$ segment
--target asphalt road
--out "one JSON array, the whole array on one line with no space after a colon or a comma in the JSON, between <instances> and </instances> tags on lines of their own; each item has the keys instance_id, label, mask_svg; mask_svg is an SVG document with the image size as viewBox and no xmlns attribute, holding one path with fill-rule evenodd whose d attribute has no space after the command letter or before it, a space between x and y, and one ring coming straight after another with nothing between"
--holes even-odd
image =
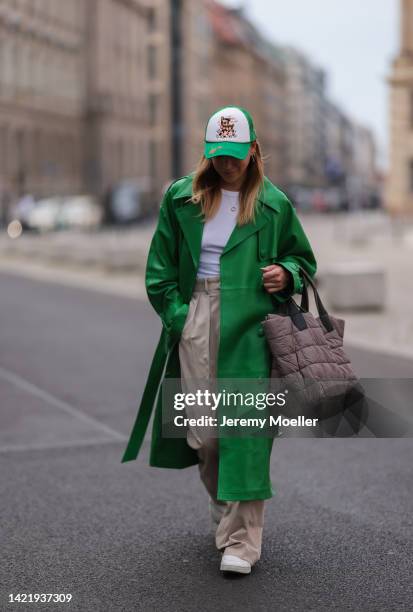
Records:
<instances>
[{"instance_id":1,"label":"asphalt road","mask_svg":"<svg viewBox=\"0 0 413 612\"><path fill-rule=\"evenodd\" d=\"M272 458L272 478L277 494L267 502L262 558L249 577L223 577L219 571L219 556L209 530L207 495L200 482L196 466L180 471L148 467L148 441L136 462L120 463L160 329L159 320L146 302L1 274L0 324L1 470L1 531L0 610L65 609L87 611L186 611L249 610L253 611L412 610L413 439L281 439L275 442ZM411 377L413 364L405 360L348 349L359 376ZM72 593L72 602L64 604L8 604L10 593Z\"/></svg>"}]
</instances>

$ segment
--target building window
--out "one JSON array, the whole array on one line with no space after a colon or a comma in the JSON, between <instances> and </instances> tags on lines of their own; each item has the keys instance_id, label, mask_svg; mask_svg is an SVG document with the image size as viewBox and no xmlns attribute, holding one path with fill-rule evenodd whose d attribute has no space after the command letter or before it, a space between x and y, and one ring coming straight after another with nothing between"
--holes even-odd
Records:
<instances>
[{"instance_id":1,"label":"building window","mask_svg":"<svg viewBox=\"0 0 413 612\"><path fill-rule=\"evenodd\" d=\"M409 164L409 190L412 194L413 192L413 159L410 159Z\"/></svg>"},{"instance_id":2,"label":"building window","mask_svg":"<svg viewBox=\"0 0 413 612\"><path fill-rule=\"evenodd\" d=\"M149 122L151 126L155 126L156 122L157 114L157 95L153 93L150 93L149 96L148 100L149 104L148 103L149 109Z\"/></svg>"},{"instance_id":3,"label":"building window","mask_svg":"<svg viewBox=\"0 0 413 612\"><path fill-rule=\"evenodd\" d=\"M149 45L147 51L148 71L148 75L149 79L154 79L156 76L156 47L152 45Z\"/></svg>"},{"instance_id":4,"label":"building window","mask_svg":"<svg viewBox=\"0 0 413 612\"><path fill-rule=\"evenodd\" d=\"M152 32L156 29L156 17L155 8L153 7L149 7L148 10L148 29L151 33Z\"/></svg>"},{"instance_id":5,"label":"building window","mask_svg":"<svg viewBox=\"0 0 413 612\"><path fill-rule=\"evenodd\" d=\"M410 92L410 106L409 110L410 114L410 128L413 128L413 89L411 89Z\"/></svg>"},{"instance_id":6,"label":"building window","mask_svg":"<svg viewBox=\"0 0 413 612\"><path fill-rule=\"evenodd\" d=\"M157 161L156 156L156 143L150 139L149 144L149 173L151 180L153 180L157 173L156 172Z\"/></svg>"}]
</instances>

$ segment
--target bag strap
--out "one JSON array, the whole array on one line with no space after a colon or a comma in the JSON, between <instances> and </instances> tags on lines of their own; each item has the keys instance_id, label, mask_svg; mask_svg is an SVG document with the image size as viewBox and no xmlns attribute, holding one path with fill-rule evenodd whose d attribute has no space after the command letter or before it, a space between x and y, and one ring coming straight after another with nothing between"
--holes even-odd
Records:
<instances>
[{"instance_id":1,"label":"bag strap","mask_svg":"<svg viewBox=\"0 0 413 612\"><path fill-rule=\"evenodd\" d=\"M308 291L307 286L305 280L312 287L313 293L319 317L327 331L333 331L334 327L331 322L329 315L323 304L316 287L310 275L300 265L300 272L303 277L303 289L300 308L307 312L309 311L309 302Z\"/></svg>"}]
</instances>

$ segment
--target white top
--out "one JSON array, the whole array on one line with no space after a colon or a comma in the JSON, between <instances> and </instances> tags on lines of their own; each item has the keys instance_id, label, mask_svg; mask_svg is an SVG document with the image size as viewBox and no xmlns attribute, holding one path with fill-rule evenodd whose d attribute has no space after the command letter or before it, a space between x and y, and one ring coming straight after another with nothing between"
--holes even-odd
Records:
<instances>
[{"instance_id":1,"label":"white top","mask_svg":"<svg viewBox=\"0 0 413 612\"><path fill-rule=\"evenodd\" d=\"M236 224L236 219L239 208L239 192L232 191L221 189L222 196L219 210L213 218L207 221L204 225L201 247L200 263L197 274L197 278L203 278L209 276L220 276L220 256Z\"/></svg>"}]
</instances>

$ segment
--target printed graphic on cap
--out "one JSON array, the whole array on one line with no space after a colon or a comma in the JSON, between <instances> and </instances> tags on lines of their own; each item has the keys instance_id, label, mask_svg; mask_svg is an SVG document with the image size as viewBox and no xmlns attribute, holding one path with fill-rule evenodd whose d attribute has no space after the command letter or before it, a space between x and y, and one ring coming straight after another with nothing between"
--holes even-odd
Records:
<instances>
[{"instance_id":1,"label":"printed graphic on cap","mask_svg":"<svg viewBox=\"0 0 413 612\"><path fill-rule=\"evenodd\" d=\"M225 107L215 112L208 121L205 133L205 141L209 143L214 142L233 142L246 143L252 141L252 136L246 115L238 107Z\"/></svg>"},{"instance_id":2,"label":"printed graphic on cap","mask_svg":"<svg viewBox=\"0 0 413 612\"><path fill-rule=\"evenodd\" d=\"M220 123L217 132L216 131L217 138L235 138L238 136L237 132L235 128L235 124L237 120L234 116L220 116Z\"/></svg>"}]
</instances>

